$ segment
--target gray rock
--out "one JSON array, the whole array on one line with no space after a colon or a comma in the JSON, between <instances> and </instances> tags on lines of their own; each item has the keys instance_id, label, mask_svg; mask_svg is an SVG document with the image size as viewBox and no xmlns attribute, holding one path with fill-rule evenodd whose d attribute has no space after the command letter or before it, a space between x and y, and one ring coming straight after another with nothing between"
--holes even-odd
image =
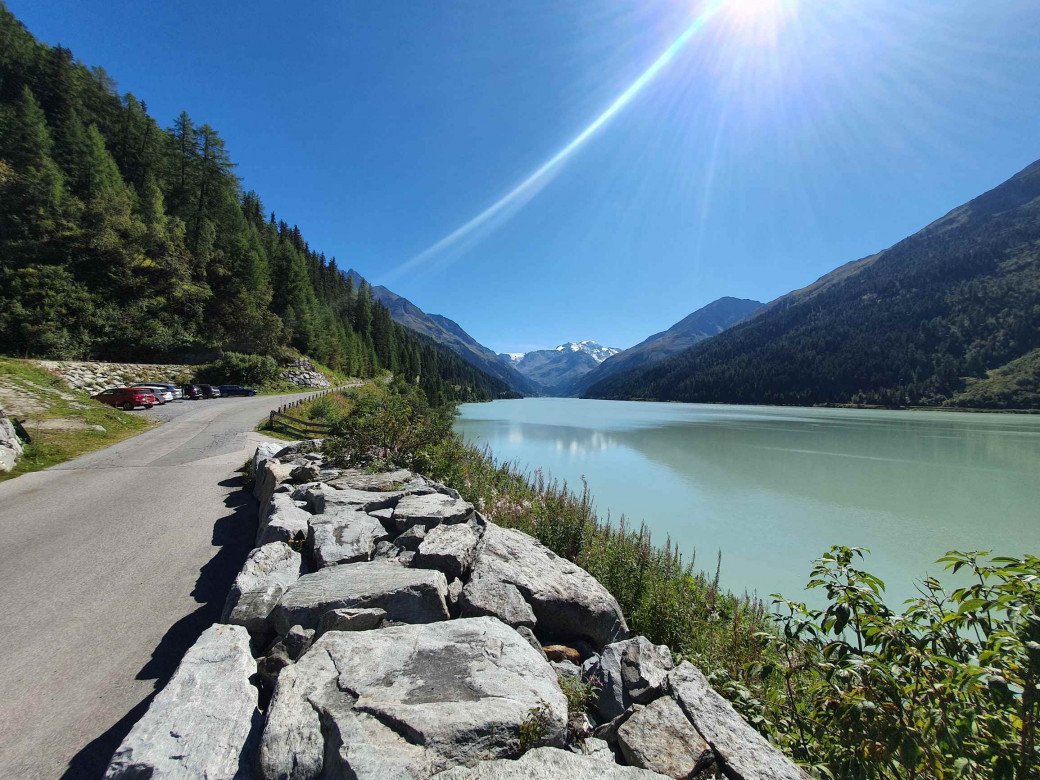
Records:
<instances>
[{"instance_id":1,"label":"gray rock","mask_svg":"<svg viewBox=\"0 0 1040 780\"><path fill-rule=\"evenodd\" d=\"M588 737L582 744L583 753L588 756L604 761L610 764L616 763L613 751L609 744L604 740L593 737Z\"/></svg>"},{"instance_id":2,"label":"gray rock","mask_svg":"<svg viewBox=\"0 0 1040 780\"><path fill-rule=\"evenodd\" d=\"M261 523L265 518L262 513L268 505L277 488L288 481L293 467L283 463L276 458L268 458L261 465L255 477L255 486L254 491L261 509Z\"/></svg>"},{"instance_id":3,"label":"gray rock","mask_svg":"<svg viewBox=\"0 0 1040 780\"><path fill-rule=\"evenodd\" d=\"M708 744L693 727L675 701L670 696L662 696L628 718L617 730L617 742L628 764L657 772L679 780L683 780L710 767L714 762L714 757Z\"/></svg>"},{"instance_id":4,"label":"gray rock","mask_svg":"<svg viewBox=\"0 0 1040 780\"><path fill-rule=\"evenodd\" d=\"M257 707L257 690L248 680L257 669L250 653L248 632L241 626L217 624L207 629L185 655L170 681L155 697L144 716L135 724L114 754L105 776L110 780L118 778L185 779L200 778L248 780L251 776L256 745L263 719Z\"/></svg>"},{"instance_id":5,"label":"gray rock","mask_svg":"<svg viewBox=\"0 0 1040 780\"><path fill-rule=\"evenodd\" d=\"M596 648L627 637L628 629L616 600L589 574L574 564L559 557L528 535L488 523L477 549L469 580L462 594L463 614L469 609L478 614L492 614L513 626L529 625L541 639L554 639L573 644L574 640L588 639ZM517 600L528 604L527 611L534 620L518 619Z\"/></svg>"},{"instance_id":6,"label":"gray rock","mask_svg":"<svg viewBox=\"0 0 1040 780\"><path fill-rule=\"evenodd\" d=\"M567 677L576 680L580 680L581 674L581 668L569 661L550 661L551 665L560 677Z\"/></svg>"},{"instance_id":7,"label":"gray rock","mask_svg":"<svg viewBox=\"0 0 1040 780\"><path fill-rule=\"evenodd\" d=\"M385 508L371 511L368 513L383 522L385 526L388 526L393 514L393 508Z\"/></svg>"},{"instance_id":8,"label":"gray rock","mask_svg":"<svg viewBox=\"0 0 1040 780\"><path fill-rule=\"evenodd\" d=\"M414 552L407 550L401 550L398 554L396 561L403 566L408 566L412 565L413 560L416 554Z\"/></svg>"},{"instance_id":9,"label":"gray rock","mask_svg":"<svg viewBox=\"0 0 1040 780\"><path fill-rule=\"evenodd\" d=\"M424 526L420 525L415 525L408 529L394 540L394 544L400 548L414 552L418 550L420 545L426 536L426 530ZM438 568L433 566L424 568Z\"/></svg>"},{"instance_id":10,"label":"gray rock","mask_svg":"<svg viewBox=\"0 0 1040 780\"><path fill-rule=\"evenodd\" d=\"M441 570L449 578L466 578L474 560L477 546L483 529L471 522L466 523L446 524L438 525L428 531L418 548L416 557L412 565L423 568L431 568ZM396 542L400 546L407 546L401 544L401 538L416 528L424 527L417 524L400 536Z\"/></svg>"},{"instance_id":11,"label":"gray rock","mask_svg":"<svg viewBox=\"0 0 1040 780\"><path fill-rule=\"evenodd\" d=\"M293 483L299 484L316 481L320 475L320 468L316 465L312 463L298 466L292 469L290 473L290 478Z\"/></svg>"},{"instance_id":12,"label":"gray rock","mask_svg":"<svg viewBox=\"0 0 1040 780\"><path fill-rule=\"evenodd\" d=\"M515 628L525 627L532 628L536 622L535 613L515 585L492 578L478 578L474 577L464 586L458 601L460 613L463 617L492 616Z\"/></svg>"},{"instance_id":13,"label":"gray rock","mask_svg":"<svg viewBox=\"0 0 1040 780\"><path fill-rule=\"evenodd\" d=\"M482 762L471 767L457 767L437 775L435 780L562 780L661 780L664 776L639 768L607 764L602 758L577 754L549 747L529 751L517 760L498 760Z\"/></svg>"},{"instance_id":14,"label":"gray rock","mask_svg":"<svg viewBox=\"0 0 1040 780\"><path fill-rule=\"evenodd\" d=\"M289 493L275 492L261 511L261 519L256 540L257 547L273 542L302 542L307 538L310 513L301 507L299 502L294 501Z\"/></svg>"},{"instance_id":15,"label":"gray rock","mask_svg":"<svg viewBox=\"0 0 1040 780\"><path fill-rule=\"evenodd\" d=\"M303 486L294 493L294 497L307 502L312 514L333 514L348 508L354 508L369 512L396 506L405 493L398 491L387 492L365 491L350 489L336 489L322 483L314 485Z\"/></svg>"},{"instance_id":16,"label":"gray rock","mask_svg":"<svg viewBox=\"0 0 1040 780\"><path fill-rule=\"evenodd\" d=\"M717 763L727 777L743 780L808 780L809 776L781 752L771 745L740 716L725 699L713 690L702 673L690 663L684 662L668 675L668 685L672 695L696 730L706 742L710 743Z\"/></svg>"},{"instance_id":17,"label":"gray rock","mask_svg":"<svg viewBox=\"0 0 1040 780\"><path fill-rule=\"evenodd\" d=\"M586 670L588 676L597 680L600 692L597 705L597 710L602 720L610 720L621 714L633 703L645 704L663 694L667 674L674 667L668 646L651 644L645 637L640 636L608 645L603 649L598 663L590 665Z\"/></svg>"},{"instance_id":18,"label":"gray rock","mask_svg":"<svg viewBox=\"0 0 1040 780\"><path fill-rule=\"evenodd\" d=\"M544 659L549 660L541 644L535 636L532 630L526 626L519 626L515 629Z\"/></svg>"},{"instance_id":19,"label":"gray rock","mask_svg":"<svg viewBox=\"0 0 1040 780\"><path fill-rule=\"evenodd\" d=\"M377 544L372 556L373 560L382 559L396 559L397 555L402 551L393 542L383 541Z\"/></svg>"},{"instance_id":20,"label":"gray rock","mask_svg":"<svg viewBox=\"0 0 1040 780\"><path fill-rule=\"evenodd\" d=\"M251 552L228 594L221 618L222 622L244 626L252 634L271 633L273 627L269 620L270 613L278 603L286 589L299 578L302 562L301 555L282 542L274 542L255 549Z\"/></svg>"},{"instance_id":21,"label":"gray rock","mask_svg":"<svg viewBox=\"0 0 1040 780\"><path fill-rule=\"evenodd\" d=\"M315 629L305 629L299 625L291 627L286 635L281 641L285 647L288 657L293 661L297 661L311 646L315 638Z\"/></svg>"},{"instance_id":22,"label":"gray rock","mask_svg":"<svg viewBox=\"0 0 1040 780\"><path fill-rule=\"evenodd\" d=\"M464 523L473 516L473 504L439 493L431 493L426 495L405 495L395 506L392 520L398 531L402 532L414 525L420 524L429 529L442 523Z\"/></svg>"},{"instance_id":23,"label":"gray rock","mask_svg":"<svg viewBox=\"0 0 1040 780\"><path fill-rule=\"evenodd\" d=\"M301 577L285 593L272 615L276 628L283 634L294 624L313 629L320 624L321 617L330 610L342 608L379 608L385 610L390 619L406 623L427 623L447 619L449 615L446 604L447 582L441 572L419 569L407 569L395 563L380 561L328 567Z\"/></svg>"},{"instance_id":24,"label":"gray rock","mask_svg":"<svg viewBox=\"0 0 1040 780\"><path fill-rule=\"evenodd\" d=\"M343 608L328 611L322 616L319 627L319 636L328 631L354 631L371 630L379 628L387 617L386 611L378 608L356 609Z\"/></svg>"},{"instance_id":25,"label":"gray rock","mask_svg":"<svg viewBox=\"0 0 1040 780\"><path fill-rule=\"evenodd\" d=\"M512 630L492 618L386 628L364 632L330 632L322 636L298 663L282 672L270 706L260 756L262 778L352 777L361 780L396 778L427 778L443 769L513 754L521 725L536 707L545 706L546 744L563 744L567 704L550 667Z\"/></svg>"},{"instance_id":26,"label":"gray rock","mask_svg":"<svg viewBox=\"0 0 1040 780\"><path fill-rule=\"evenodd\" d=\"M315 566L322 568L329 566L372 560L377 543L390 540L390 535L378 520L359 509L351 507L326 515L315 515L310 517L307 547Z\"/></svg>"},{"instance_id":27,"label":"gray rock","mask_svg":"<svg viewBox=\"0 0 1040 780\"><path fill-rule=\"evenodd\" d=\"M377 474L370 474L360 470L351 469L343 472L337 479L330 483L332 487L339 489L350 489L372 491L383 491L397 489L406 484L415 480L416 476L413 472L403 469Z\"/></svg>"},{"instance_id":28,"label":"gray rock","mask_svg":"<svg viewBox=\"0 0 1040 780\"><path fill-rule=\"evenodd\" d=\"M264 462L268 459L275 457L276 453L285 447L279 442L265 442L259 444L253 456L251 466L251 472L254 481L253 486L253 493L254 497L259 498L260 494L260 482L259 475Z\"/></svg>"},{"instance_id":29,"label":"gray rock","mask_svg":"<svg viewBox=\"0 0 1040 780\"><path fill-rule=\"evenodd\" d=\"M318 452L321 448L323 443L323 439L312 439L291 442L283 446L275 453L275 457L281 460L287 460L292 459L302 454Z\"/></svg>"}]
</instances>

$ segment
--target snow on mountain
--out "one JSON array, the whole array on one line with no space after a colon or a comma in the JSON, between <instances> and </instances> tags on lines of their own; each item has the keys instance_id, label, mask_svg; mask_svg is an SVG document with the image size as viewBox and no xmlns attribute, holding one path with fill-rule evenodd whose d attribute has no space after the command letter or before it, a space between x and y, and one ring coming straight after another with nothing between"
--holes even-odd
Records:
<instances>
[{"instance_id":1,"label":"snow on mountain","mask_svg":"<svg viewBox=\"0 0 1040 780\"><path fill-rule=\"evenodd\" d=\"M578 342L567 342L552 349L538 350L525 353L501 353L498 358L503 362L514 367L525 377L536 384L541 392L550 395L566 395L570 387L583 376L604 361L621 351L615 348L605 347L591 339Z\"/></svg>"}]
</instances>

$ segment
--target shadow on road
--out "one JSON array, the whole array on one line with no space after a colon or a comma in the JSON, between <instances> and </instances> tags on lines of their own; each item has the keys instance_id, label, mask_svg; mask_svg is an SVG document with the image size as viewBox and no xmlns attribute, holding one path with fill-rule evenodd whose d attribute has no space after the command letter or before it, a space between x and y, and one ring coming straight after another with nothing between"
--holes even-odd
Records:
<instances>
[{"instance_id":1,"label":"shadow on road","mask_svg":"<svg viewBox=\"0 0 1040 780\"><path fill-rule=\"evenodd\" d=\"M225 505L230 511L215 522L213 529L212 544L219 548L213 557L201 568L191 595L202 606L172 625L154 650L150 659L135 677L140 680L155 679L155 689L102 734L82 748L70 761L61 780L85 780L102 777L113 754L132 727L145 712L156 694L169 680L183 656L204 630L219 620L226 596L253 545L257 530L258 516L256 503L249 492L242 488L242 478L237 476L219 483L222 487L235 488L225 499Z\"/></svg>"}]
</instances>

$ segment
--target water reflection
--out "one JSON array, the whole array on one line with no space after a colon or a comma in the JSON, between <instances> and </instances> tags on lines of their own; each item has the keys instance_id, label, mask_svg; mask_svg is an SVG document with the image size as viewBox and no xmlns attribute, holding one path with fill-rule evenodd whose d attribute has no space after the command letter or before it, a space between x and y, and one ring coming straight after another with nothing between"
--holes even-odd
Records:
<instances>
[{"instance_id":1,"label":"water reflection","mask_svg":"<svg viewBox=\"0 0 1040 780\"><path fill-rule=\"evenodd\" d=\"M718 547L724 554L724 581L731 587L792 593L805 583L809 561L833 543L863 545L875 551L870 562L898 597L911 595L911 580L936 569L930 564L948 549L991 549L1015 554L1040 548L1038 465L1040 461L1040 418L1008 416L622 403L553 398L465 406L457 428L472 441L489 444L498 456L573 482L586 477L602 511L646 521L660 539L667 533L687 551L695 547L711 558Z\"/></svg>"}]
</instances>

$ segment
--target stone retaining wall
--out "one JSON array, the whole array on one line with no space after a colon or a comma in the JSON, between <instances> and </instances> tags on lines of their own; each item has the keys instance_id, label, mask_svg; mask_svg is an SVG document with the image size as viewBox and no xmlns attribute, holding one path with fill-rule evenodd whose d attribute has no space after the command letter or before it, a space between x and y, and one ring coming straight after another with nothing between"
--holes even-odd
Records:
<instances>
[{"instance_id":1,"label":"stone retaining wall","mask_svg":"<svg viewBox=\"0 0 1040 780\"><path fill-rule=\"evenodd\" d=\"M255 546L228 595L221 622L206 630L113 756L107 778L261 778L269 780L347 777L369 780L444 778L729 778L737 780L805 780L808 776L752 729L689 662L676 665L668 648L631 635L617 602L590 574L549 551L531 536L490 523L453 490L405 470L375 474L326 467L316 442L262 445L253 457L254 490L261 511ZM562 685L578 679L591 681L597 691L591 713L569 712Z\"/></svg>"},{"instance_id":2,"label":"stone retaining wall","mask_svg":"<svg viewBox=\"0 0 1040 780\"><path fill-rule=\"evenodd\" d=\"M180 384L191 380L196 366L180 364L118 363L86 361L65 361L39 360L38 365L58 374L72 387L90 394L95 394L105 389L147 382L156 382Z\"/></svg>"}]
</instances>

